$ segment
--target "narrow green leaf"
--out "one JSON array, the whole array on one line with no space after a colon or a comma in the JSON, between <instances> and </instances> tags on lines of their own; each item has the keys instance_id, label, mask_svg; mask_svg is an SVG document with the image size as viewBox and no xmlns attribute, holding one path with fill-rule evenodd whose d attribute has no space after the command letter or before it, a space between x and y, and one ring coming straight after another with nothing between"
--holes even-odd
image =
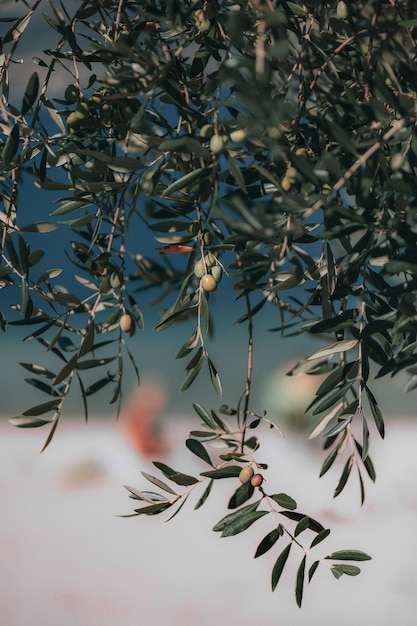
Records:
<instances>
[{"instance_id":1,"label":"narrow green leaf","mask_svg":"<svg viewBox=\"0 0 417 626\"><path fill-rule=\"evenodd\" d=\"M292 543L289 543L284 549L279 556L276 561L272 569L271 582L272 591L274 591L278 583L281 576L289 555L291 549Z\"/></svg>"},{"instance_id":2,"label":"narrow green leaf","mask_svg":"<svg viewBox=\"0 0 417 626\"><path fill-rule=\"evenodd\" d=\"M299 608L301 608L302 603L304 584L305 574L306 558L305 554L302 560L297 571L296 577L296 581L295 592L296 602Z\"/></svg>"},{"instance_id":3,"label":"narrow green leaf","mask_svg":"<svg viewBox=\"0 0 417 626\"><path fill-rule=\"evenodd\" d=\"M195 439L188 438L185 443L187 447L191 452L210 465L213 466L213 464L205 448L202 443Z\"/></svg>"},{"instance_id":4,"label":"narrow green leaf","mask_svg":"<svg viewBox=\"0 0 417 626\"><path fill-rule=\"evenodd\" d=\"M235 477L239 476L241 470L241 466L234 466L230 465L220 469L201 472L201 475L207 477L215 479L219 479Z\"/></svg>"},{"instance_id":5,"label":"narrow green leaf","mask_svg":"<svg viewBox=\"0 0 417 626\"><path fill-rule=\"evenodd\" d=\"M310 582L320 563L320 562L321 561L317 560L313 562L309 569L308 576L308 581Z\"/></svg>"},{"instance_id":6,"label":"narrow green leaf","mask_svg":"<svg viewBox=\"0 0 417 626\"><path fill-rule=\"evenodd\" d=\"M310 549L320 543L328 537L330 533L330 529L324 529L323 531L319 532L316 536L312 541L310 545Z\"/></svg>"},{"instance_id":7,"label":"narrow green leaf","mask_svg":"<svg viewBox=\"0 0 417 626\"><path fill-rule=\"evenodd\" d=\"M213 363L209 357L208 359L208 364L211 381L214 389L218 397L221 398L222 396L222 386L220 378L218 373Z\"/></svg>"},{"instance_id":8,"label":"narrow green leaf","mask_svg":"<svg viewBox=\"0 0 417 626\"><path fill-rule=\"evenodd\" d=\"M19 145L19 128L17 124L15 124L10 133L7 139L2 154L3 167L7 165L11 162L15 155L18 149Z\"/></svg>"},{"instance_id":9,"label":"narrow green leaf","mask_svg":"<svg viewBox=\"0 0 417 626\"><path fill-rule=\"evenodd\" d=\"M201 507L205 502L209 496L213 486L214 482L213 480L210 480L207 486L202 495L199 499L194 508L195 509L197 509Z\"/></svg>"},{"instance_id":10,"label":"narrow green leaf","mask_svg":"<svg viewBox=\"0 0 417 626\"><path fill-rule=\"evenodd\" d=\"M249 512L243 515L239 516L239 518L227 524L224 528L221 535L222 538L236 535L247 530L251 526L259 519L270 513L264 510L260 511L256 511Z\"/></svg>"},{"instance_id":11,"label":"narrow green leaf","mask_svg":"<svg viewBox=\"0 0 417 626\"><path fill-rule=\"evenodd\" d=\"M193 170L194 169L172 183L162 192L161 196L164 197L172 195L172 194L185 188L188 188L198 181L200 184L204 178L207 178L211 171L210 168L201 168Z\"/></svg>"},{"instance_id":12,"label":"narrow green leaf","mask_svg":"<svg viewBox=\"0 0 417 626\"><path fill-rule=\"evenodd\" d=\"M297 504L295 500L286 494L284 493L278 493L280 494L276 494L272 495L272 499L285 509L292 510L296 509L297 508Z\"/></svg>"},{"instance_id":13,"label":"narrow green leaf","mask_svg":"<svg viewBox=\"0 0 417 626\"><path fill-rule=\"evenodd\" d=\"M63 381L77 366L77 360L78 356L74 355L64 366L61 370L57 375L54 381L55 386L56 385Z\"/></svg>"},{"instance_id":14,"label":"narrow green leaf","mask_svg":"<svg viewBox=\"0 0 417 626\"><path fill-rule=\"evenodd\" d=\"M153 464L156 467L168 478L171 478L171 476L177 474L178 472L167 465L163 463L158 461L154 461Z\"/></svg>"},{"instance_id":15,"label":"narrow green leaf","mask_svg":"<svg viewBox=\"0 0 417 626\"><path fill-rule=\"evenodd\" d=\"M211 529L215 532L222 532L226 526L230 523L232 523L240 517L254 511L258 508L260 501L247 505L234 512L229 514L224 517Z\"/></svg>"},{"instance_id":16,"label":"narrow green leaf","mask_svg":"<svg viewBox=\"0 0 417 626\"><path fill-rule=\"evenodd\" d=\"M300 534L309 527L309 521L310 521L308 516L303 516L297 524L294 531L294 535L297 536Z\"/></svg>"},{"instance_id":17,"label":"narrow green leaf","mask_svg":"<svg viewBox=\"0 0 417 626\"><path fill-rule=\"evenodd\" d=\"M13 425L20 428L33 428L40 427L52 422L52 420L43 419L34 417L24 416L20 416L11 418L7 421Z\"/></svg>"},{"instance_id":18,"label":"narrow green leaf","mask_svg":"<svg viewBox=\"0 0 417 626\"><path fill-rule=\"evenodd\" d=\"M354 456L355 455L351 454L346 462L344 467L338 484L334 492L333 497L337 497L343 490L347 482L351 472L351 470L354 464Z\"/></svg>"},{"instance_id":19,"label":"narrow green leaf","mask_svg":"<svg viewBox=\"0 0 417 626\"><path fill-rule=\"evenodd\" d=\"M167 492L173 495L177 495L175 491L170 488L166 483L155 477L147 473L142 471L141 473L148 481L162 489Z\"/></svg>"},{"instance_id":20,"label":"narrow green leaf","mask_svg":"<svg viewBox=\"0 0 417 626\"><path fill-rule=\"evenodd\" d=\"M180 391L182 392L189 388L197 377L201 370L204 358L202 355L199 360L195 366L187 372L186 376L181 386Z\"/></svg>"},{"instance_id":21,"label":"narrow green leaf","mask_svg":"<svg viewBox=\"0 0 417 626\"><path fill-rule=\"evenodd\" d=\"M283 533L281 524L268 533L262 540L258 546L255 553L254 558L258 558L260 556L264 554L273 547Z\"/></svg>"},{"instance_id":22,"label":"narrow green leaf","mask_svg":"<svg viewBox=\"0 0 417 626\"><path fill-rule=\"evenodd\" d=\"M313 360L325 357L330 356L336 353L345 352L353 348L358 344L358 340L347 340L339 341L316 351L307 357L307 360Z\"/></svg>"},{"instance_id":23,"label":"narrow green leaf","mask_svg":"<svg viewBox=\"0 0 417 626\"><path fill-rule=\"evenodd\" d=\"M373 417L377 428L381 438L385 438L385 427L383 417L378 404L373 394L370 389L366 386L365 388L367 396Z\"/></svg>"},{"instance_id":24,"label":"narrow green leaf","mask_svg":"<svg viewBox=\"0 0 417 626\"><path fill-rule=\"evenodd\" d=\"M25 378L25 382L26 382L34 387L39 390L44 392L51 396L60 397L60 395L57 390L53 388L53 387L42 381L34 378Z\"/></svg>"},{"instance_id":25,"label":"narrow green leaf","mask_svg":"<svg viewBox=\"0 0 417 626\"><path fill-rule=\"evenodd\" d=\"M196 412L203 421L210 429L215 430L216 426L216 425L209 413L201 406L197 403L193 403L193 407Z\"/></svg>"},{"instance_id":26,"label":"narrow green leaf","mask_svg":"<svg viewBox=\"0 0 417 626\"><path fill-rule=\"evenodd\" d=\"M56 230L57 226L51 222L43 221L34 222L25 226L21 227L21 232L28 232L47 233Z\"/></svg>"},{"instance_id":27,"label":"narrow green leaf","mask_svg":"<svg viewBox=\"0 0 417 626\"><path fill-rule=\"evenodd\" d=\"M333 437L346 429L352 421L351 417L344 419L338 419L336 425L331 428L328 432L326 432L324 436L327 438L329 438Z\"/></svg>"},{"instance_id":28,"label":"narrow green leaf","mask_svg":"<svg viewBox=\"0 0 417 626\"><path fill-rule=\"evenodd\" d=\"M38 94L39 88L39 77L37 72L33 72L30 77L27 84L23 98L21 110L21 114L25 115L32 106L36 100Z\"/></svg>"},{"instance_id":29,"label":"narrow green leaf","mask_svg":"<svg viewBox=\"0 0 417 626\"><path fill-rule=\"evenodd\" d=\"M181 486L190 486L199 482L198 479L190 475L179 472L176 472L176 473L170 476L170 480Z\"/></svg>"},{"instance_id":30,"label":"narrow green leaf","mask_svg":"<svg viewBox=\"0 0 417 626\"><path fill-rule=\"evenodd\" d=\"M28 416L32 417L41 415L53 410L55 410L59 407L60 403L60 399L56 399L34 406L29 409L25 410L22 414L24 416Z\"/></svg>"},{"instance_id":31,"label":"narrow green leaf","mask_svg":"<svg viewBox=\"0 0 417 626\"><path fill-rule=\"evenodd\" d=\"M162 503L157 503L147 506L136 509L135 508L135 512L139 515L143 514L147 515L151 515L158 514L164 511L171 506L172 506L172 503L168 502L160 502Z\"/></svg>"},{"instance_id":32,"label":"narrow green leaf","mask_svg":"<svg viewBox=\"0 0 417 626\"><path fill-rule=\"evenodd\" d=\"M334 462L337 456L338 452L338 447L335 447L326 458L324 462L323 463L319 476L322 477L330 468Z\"/></svg>"},{"instance_id":33,"label":"narrow green leaf","mask_svg":"<svg viewBox=\"0 0 417 626\"><path fill-rule=\"evenodd\" d=\"M360 568L356 566L350 565L335 564L330 567L330 570L337 580L344 574L351 576L355 576L361 573Z\"/></svg>"},{"instance_id":34,"label":"narrow green leaf","mask_svg":"<svg viewBox=\"0 0 417 626\"><path fill-rule=\"evenodd\" d=\"M95 325L93 320L91 319L89 323L87 328L86 333L83 338L78 352L78 358L80 358L89 352L92 348L94 343L95 331Z\"/></svg>"},{"instance_id":35,"label":"narrow green leaf","mask_svg":"<svg viewBox=\"0 0 417 626\"><path fill-rule=\"evenodd\" d=\"M232 509L237 508L249 500L252 496L254 492L254 488L249 481L249 482L240 485L233 495L231 497L228 504L228 508Z\"/></svg>"},{"instance_id":36,"label":"narrow green leaf","mask_svg":"<svg viewBox=\"0 0 417 626\"><path fill-rule=\"evenodd\" d=\"M342 550L334 552L323 558L334 560L343 560L362 561L371 560L372 557L361 551L353 549L354 550Z\"/></svg>"}]
</instances>

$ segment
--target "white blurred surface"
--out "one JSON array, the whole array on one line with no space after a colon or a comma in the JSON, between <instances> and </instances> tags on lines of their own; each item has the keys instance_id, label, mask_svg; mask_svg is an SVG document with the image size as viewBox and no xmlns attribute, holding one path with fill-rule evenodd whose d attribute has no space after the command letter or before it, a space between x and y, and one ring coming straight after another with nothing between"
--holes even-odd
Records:
<instances>
[{"instance_id":1,"label":"white blurred surface","mask_svg":"<svg viewBox=\"0 0 417 626\"><path fill-rule=\"evenodd\" d=\"M63 422L46 452L38 454L46 435L45 430L27 431L16 430L4 420L0 430L0 495L2 506L0 521L0 623L9 626L119 626L148 623L154 626L209 626L226 623L233 626L347 626L353 623L384 626L416 624L416 552L417 492L415 487L417 464L417 429L413 421L390 422L385 442L375 439L371 449L378 476L375 486L367 482L367 500L363 508L359 507L357 481L353 475L344 495L331 499L339 474L334 472L317 479L324 452L291 433L284 439L272 436L258 458L271 464L266 476L268 490L287 492L298 501L298 509L333 527L331 536L317 548L317 557L336 549L357 548L371 554L374 560L362 563L359 577L335 579L322 565L305 591L303 609L296 608L293 589L296 568L302 555L293 550L282 580L273 594L270 590L270 572L277 554L274 550L254 561L253 555L260 540L272 527L267 515L244 534L222 540L211 528L226 512L225 508L231 493L231 481L217 481L208 502L198 511L192 510L201 490L170 523L164 523L167 515L121 519L118 515L131 513L136 504L121 486L126 483L142 490L151 487L140 474L141 469L158 475L149 462L139 458L127 448L114 423L93 421L86 426L74 421L69 427ZM171 418L169 426L175 447L165 461L176 469L191 473L206 469L182 444L182 436L199 423Z\"/></svg>"}]
</instances>

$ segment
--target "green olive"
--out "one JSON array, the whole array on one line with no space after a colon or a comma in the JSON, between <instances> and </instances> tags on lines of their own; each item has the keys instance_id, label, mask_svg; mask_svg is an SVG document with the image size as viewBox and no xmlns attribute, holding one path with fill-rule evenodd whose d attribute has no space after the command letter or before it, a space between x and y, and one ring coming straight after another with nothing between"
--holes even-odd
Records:
<instances>
[{"instance_id":1,"label":"green olive","mask_svg":"<svg viewBox=\"0 0 417 626\"><path fill-rule=\"evenodd\" d=\"M250 466L246 466L240 471L239 478L240 482L243 484L250 482L254 474L254 469Z\"/></svg>"},{"instance_id":2,"label":"green olive","mask_svg":"<svg viewBox=\"0 0 417 626\"><path fill-rule=\"evenodd\" d=\"M349 9L346 3L342 0L340 0L337 5L336 11L337 13L338 18L344 20L348 18L349 14Z\"/></svg>"},{"instance_id":3,"label":"green olive","mask_svg":"<svg viewBox=\"0 0 417 626\"><path fill-rule=\"evenodd\" d=\"M68 85L66 89L65 90L65 98L67 102L74 103L78 100L79 96L79 89L74 85Z\"/></svg>"},{"instance_id":4,"label":"green olive","mask_svg":"<svg viewBox=\"0 0 417 626\"><path fill-rule=\"evenodd\" d=\"M217 283L220 282L220 281L222 277L222 267L221 269L220 265L216 265L211 268L211 274Z\"/></svg>"},{"instance_id":5,"label":"green olive","mask_svg":"<svg viewBox=\"0 0 417 626\"><path fill-rule=\"evenodd\" d=\"M246 131L242 129L239 129L232 131L229 136L231 142L235 144L240 144L244 142L246 138Z\"/></svg>"},{"instance_id":6,"label":"green olive","mask_svg":"<svg viewBox=\"0 0 417 626\"><path fill-rule=\"evenodd\" d=\"M214 134L214 126L211 124L207 124L203 125L200 131L200 137L204 138L205 139L210 139Z\"/></svg>"},{"instance_id":7,"label":"green olive","mask_svg":"<svg viewBox=\"0 0 417 626\"><path fill-rule=\"evenodd\" d=\"M119 272L115 271L111 273L110 280L110 284L113 289L119 289L123 284L123 275Z\"/></svg>"},{"instance_id":8,"label":"green olive","mask_svg":"<svg viewBox=\"0 0 417 626\"><path fill-rule=\"evenodd\" d=\"M120 327L123 332L128 332L131 330L132 326L132 319L130 315L128 314L123 314L120 319L119 323Z\"/></svg>"},{"instance_id":9,"label":"green olive","mask_svg":"<svg viewBox=\"0 0 417 626\"><path fill-rule=\"evenodd\" d=\"M214 292L217 288L217 283L211 274L204 274L201 279L201 285L205 291L210 292Z\"/></svg>"},{"instance_id":10,"label":"green olive","mask_svg":"<svg viewBox=\"0 0 417 626\"><path fill-rule=\"evenodd\" d=\"M204 259L207 267L211 267L215 265L217 261L217 259L214 253L210 251L205 255Z\"/></svg>"},{"instance_id":11,"label":"green olive","mask_svg":"<svg viewBox=\"0 0 417 626\"><path fill-rule=\"evenodd\" d=\"M220 154L224 150L226 143L225 139L222 135L215 134L211 137L210 142L210 150L215 154Z\"/></svg>"},{"instance_id":12,"label":"green olive","mask_svg":"<svg viewBox=\"0 0 417 626\"><path fill-rule=\"evenodd\" d=\"M206 273L206 268L205 264L203 260L200 260L195 263L194 268L194 273L197 278L202 278Z\"/></svg>"}]
</instances>

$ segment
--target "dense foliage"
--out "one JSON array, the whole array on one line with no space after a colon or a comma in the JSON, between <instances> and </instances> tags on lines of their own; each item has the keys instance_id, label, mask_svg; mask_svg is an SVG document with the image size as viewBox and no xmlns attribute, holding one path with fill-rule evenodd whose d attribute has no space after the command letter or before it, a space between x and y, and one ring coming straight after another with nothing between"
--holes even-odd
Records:
<instances>
[{"instance_id":1,"label":"dense foliage","mask_svg":"<svg viewBox=\"0 0 417 626\"><path fill-rule=\"evenodd\" d=\"M41 2L19 2L18 17L1 18L0 174L0 243L1 327L5 332L9 323L28 327L26 336L57 357L55 371L34 363L21 364L32 374L28 382L50 397L11 420L17 427L49 427L46 446L54 434L70 390L76 386L87 412L89 396L107 388L116 413L122 397L123 364L126 359L139 369L128 339L144 326L141 303L150 291L165 311L155 330L161 331L194 320L193 332L176 355L185 362L183 391L198 377L207 375L219 397L225 384L207 349L215 290L235 290L236 320L248 328L248 365L241 398L212 412L195 403L200 428L191 432L185 444L202 462L202 473L196 478L155 461L166 481L144 474L159 492L128 489L138 503L133 515L160 513L181 506L195 487L205 486L196 507L203 505L217 479L229 479L232 491L228 513L213 529L226 537L243 531L268 513L272 530L259 542L256 557L280 545L272 574L272 589L276 586L291 550L300 549L301 561L296 574L296 601L301 605L305 579L311 579L322 559L311 552L331 531L300 511L290 495L265 492L256 429L270 425L261 408L251 407L253 329L260 309L274 307L279 321L270 342L305 332L320 337L323 345L289 372L323 376L309 408L317 420L311 436L323 435L325 453L321 475L340 462L341 472L334 495L341 494L353 470L359 478L360 498L365 498L364 477L376 478L369 452L370 421L383 438L384 418L371 388L373 378L409 372L408 391L417 386L416 243L417 142L415 134L417 75L415 30L417 18L412 2L379 0L369 2L233 0ZM25 184L55 199L55 207L31 220L19 201L19 188ZM369 559L363 551L343 550L325 556L335 577L359 574L359 567L348 562ZM41 12L49 33L46 42L34 40L29 59L19 54ZM48 242L63 238L62 258L48 258ZM22 94L16 94L17 77L32 64ZM223 443L223 453L212 459L209 443ZM84 384L85 373L98 372L93 383ZM69 258L74 271L62 269Z\"/></svg>"}]
</instances>

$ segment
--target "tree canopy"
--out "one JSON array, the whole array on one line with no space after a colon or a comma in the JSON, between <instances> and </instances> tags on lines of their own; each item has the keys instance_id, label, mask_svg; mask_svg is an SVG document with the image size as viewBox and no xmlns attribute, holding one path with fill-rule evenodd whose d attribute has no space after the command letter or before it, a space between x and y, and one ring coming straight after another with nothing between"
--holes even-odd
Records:
<instances>
[{"instance_id":1,"label":"tree canopy","mask_svg":"<svg viewBox=\"0 0 417 626\"><path fill-rule=\"evenodd\" d=\"M2 205L0 212L0 328L5 332L9 324L27 327L27 337L57 358L54 371L39 363L22 363L31 376L27 381L49 398L10 420L15 426L48 428L45 447L51 442L72 388L82 397L86 416L90 395L107 390L117 415L122 397L124 364L127 359L139 375L140 361L129 348L129 339L143 328L142 302L151 295L164 311L155 330L169 332L191 321L193 332L178 348L177 358L184 364L183 391L199 377L207 376L219 398L226 383L208 349L216 296L226 289L235 293L236 322L247 326L247 376L235 405L212 410L193 403L200 426L186 439L187 448L203 462L200 476L192 476L154 461L164 479L144 474L159 492L127 488L136 505L132 515L176 514L195 487L204 486L196 507L203 505L217 479L231 479L230 510L213 529L226 537L242 532L266 514L271 516L271 531L260 541L255 557L279 546L270 582L275 589L292 548L301 552L296 578L296 601L301 607L304 585L326 558L335 577L360 573L350 562L369 559L365 552L344 549L316 559L310 549L323 542L331 531L298 509L295 500L285 493L266 493L256 429L273 426L261 408L251 405L253 329L264 306L275 309L278 322L271 335L271 347L300 334L314 335L322 343L288 373L322 376L309 408L317 421L309 437L324 436L322 475L339 463L341 472L333 495L340 495L352 473L358 476L361 503L365 497L365 479L376 480L369 449L371 431L384 438L384 416L371 386L374 379L408 373L407 392L417 387L416 331L417 245L416 36L417 16L412 2L381 0L367 2L258 0L104 1L20 2L18 16L1 18L0 185ZM28 212L19 200L22 185L33 185L33 194L50 192L55 204ZM41 14L49 36L31 42L31 30ZM209 443L215 441L225 448L214 460ZM47 253L59 240L62 258ZM26 81L21 93L17 86L22 73ZM94 371L94 382L83 382Z\"/></svg>"}]
</instances>

